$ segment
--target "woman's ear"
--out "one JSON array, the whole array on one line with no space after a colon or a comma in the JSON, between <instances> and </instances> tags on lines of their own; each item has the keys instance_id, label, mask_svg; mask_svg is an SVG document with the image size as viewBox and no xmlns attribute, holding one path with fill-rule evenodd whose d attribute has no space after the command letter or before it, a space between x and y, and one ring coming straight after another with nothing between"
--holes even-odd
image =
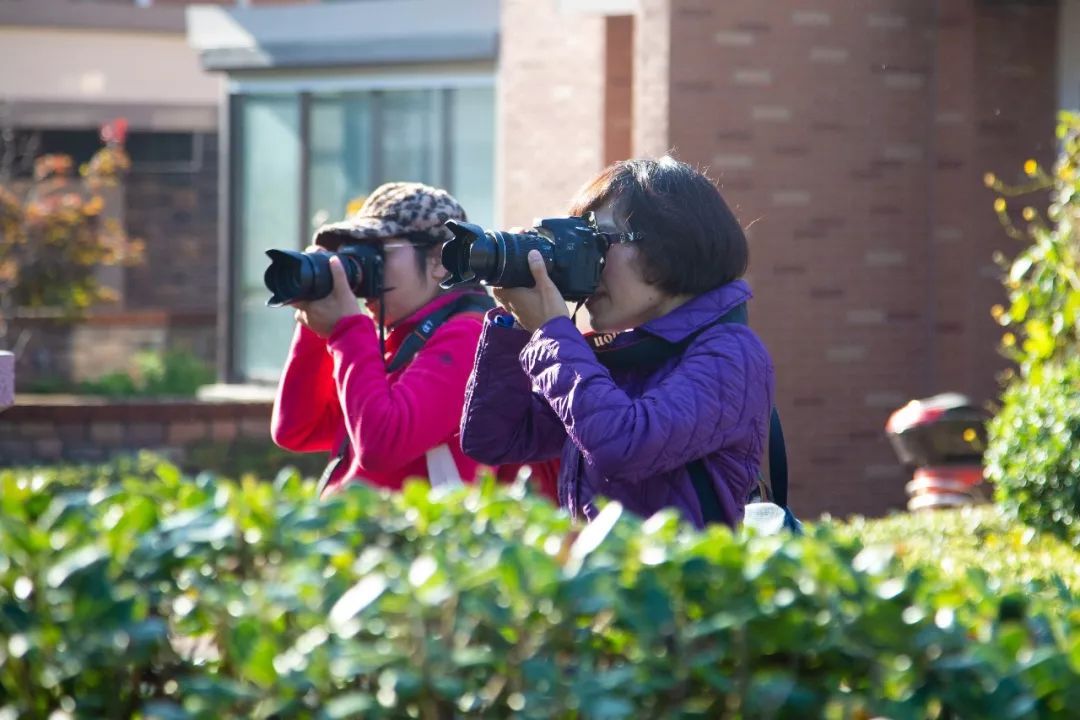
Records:
<instances>
[{"instance_id":1,"label":"woman's ear","mask_svg":"<svg viewBox=\"0 0 1080 720\"><path fill-rule=\"evenodd\" d=\"M441 246L437 246L429 253L428 260L429 274L432 279L440 283L449 276L449 272L442 263L442 250Z\"/></svg>"}]
</instances>

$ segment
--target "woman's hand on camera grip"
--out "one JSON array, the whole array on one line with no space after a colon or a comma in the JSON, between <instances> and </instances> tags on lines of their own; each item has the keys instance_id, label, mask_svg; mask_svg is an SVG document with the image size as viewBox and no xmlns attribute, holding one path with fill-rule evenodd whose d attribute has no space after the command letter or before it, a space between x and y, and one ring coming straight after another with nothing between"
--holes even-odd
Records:
<instances>
[{"instance_id":1,"label":"woman's hand on camera grip","mask_svg":"<svg viewBox=\"0 0 1080 720\"><path fill-rule=\"evenodd\" d=\"M534 279L534 288L493 288L493 295L500 305L511 313L522 327L531 332L555 317L570 317L565 300L548 275L542 256L537 250L531 250L528 254L529 267Z\"/></svg>"},{"instance_id":2,"label":"woman's hand on camera grip","mask_svg":"<svg viewBox=\"0 0 1080 720\"><path fill-rule=\"evenodd\" d=\"M338 321L345 317L361 314L358 302L350 287L339 258L332 257L329 264L333 280L333 288L330 295L318 300L294 303L296 320L323 338L328 338L332 333Z\"/></svg>"}]
</instances>

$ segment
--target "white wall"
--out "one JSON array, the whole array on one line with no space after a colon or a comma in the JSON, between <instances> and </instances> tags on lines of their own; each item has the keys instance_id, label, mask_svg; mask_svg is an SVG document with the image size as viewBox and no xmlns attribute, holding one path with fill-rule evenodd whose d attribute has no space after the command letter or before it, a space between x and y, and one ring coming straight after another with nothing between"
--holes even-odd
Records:
<instances>
[{"instance_id":1,"label":"white wall","mask_svg":"<svg viewBox=\"0 0 1080 720\"><path fill-rule=\"evenodd\" d=\"M368 0L364 2L249 7L194 5L187 7L188 37L192 47L201 50L254 47L260 44L315 42L329 43L400 37L434 37L468 33L495 34L499 25L499 0Z\"/></svg>"},{"instance_id":2,"label":"white wall","mask_svg":"<svg viewBox=\"0 0 1080 720\"><path fill-rule=\"evenodd\" d=\"M0 100L15 101L19 100L167 105L217 105L220 96L221 78L200 69L198 52L188 46L184 34L141 33L17 27L0 27Z\"/></svg>"}]
</instances>

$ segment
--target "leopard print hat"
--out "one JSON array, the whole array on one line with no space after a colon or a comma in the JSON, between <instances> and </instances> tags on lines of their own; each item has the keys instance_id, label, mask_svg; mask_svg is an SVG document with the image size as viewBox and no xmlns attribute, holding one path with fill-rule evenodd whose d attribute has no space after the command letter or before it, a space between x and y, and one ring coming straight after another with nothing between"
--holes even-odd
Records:
<instances>
[{"instance_id":1,"label":"leopard print hat","mask_svg":"<svg viewBox=\"0 0 1080 720\"><path fill-rule=\"evenodd\" d=\"M407 182L394 182L381 185L372 192L358 212L346 220L321 227L315 232L314 243L334 252L343 244L353 241L399 237L412 233L424 233L431 236L433 242L442 242L452 239L453 234L442 225L448 220L466 221L466 214L460 204L445 190L419 183Z\"/></svg>"}]
</instances>

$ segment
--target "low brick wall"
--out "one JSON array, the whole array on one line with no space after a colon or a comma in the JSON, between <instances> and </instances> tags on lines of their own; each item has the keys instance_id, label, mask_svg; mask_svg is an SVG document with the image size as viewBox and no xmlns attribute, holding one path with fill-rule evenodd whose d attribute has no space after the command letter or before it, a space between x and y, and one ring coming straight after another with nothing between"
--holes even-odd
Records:
<instances>
[{"instance_id":1,"label":"low brick wall","mask_svg":"<svg viewBox=\"0 0 1080 720\"><path fill-rule=\"evenodd\" d=\"M41 395L16 395L14 406L0 412L0 466L66 462L97 462L139 450L153 450L184 464L196 449L217 448L217 455L228 456L230 448L241 444L248 448L265 444L268 451L274 450L269 434L272 403L265 401L202 401L190 399L149 399L119 400L81 396Z\"/></svg>"}]
</instances>

